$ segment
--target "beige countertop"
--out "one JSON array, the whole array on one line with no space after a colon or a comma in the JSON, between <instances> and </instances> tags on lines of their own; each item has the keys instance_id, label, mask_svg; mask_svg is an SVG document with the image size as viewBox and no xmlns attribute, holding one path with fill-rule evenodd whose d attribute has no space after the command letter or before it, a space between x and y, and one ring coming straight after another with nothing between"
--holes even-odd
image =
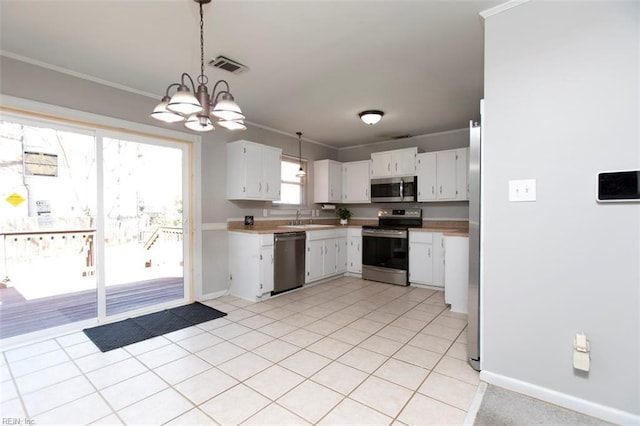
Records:
<instances>
[{"instance_id":1,"label":"beige countertop","mask_svg":"<svg viewBox=\"0 0 640 426\"><path fill-rule=\"evenodd\" d=\"M303 229L288 227L290 220L266 220L262 221L256 221L253 226L245 226L242 221L229 221L226 228L230 231L259 234L282 233L296 231L311 231L315 229ZM457 236L468 237L468 221L462 221L424 220L422 228L411 228L411 231L422 232L441 232L446 236ZM377 220L366 220L356 219L350 220L348 225L340 225L337 219L318 219L313 221L313 224L330 225L335 228L360 228L365 225L377 225ZM332 229L323 227L314 230L328 229ZM303 221L307 225L308 219Z\"/></svg>"}]
</instances>

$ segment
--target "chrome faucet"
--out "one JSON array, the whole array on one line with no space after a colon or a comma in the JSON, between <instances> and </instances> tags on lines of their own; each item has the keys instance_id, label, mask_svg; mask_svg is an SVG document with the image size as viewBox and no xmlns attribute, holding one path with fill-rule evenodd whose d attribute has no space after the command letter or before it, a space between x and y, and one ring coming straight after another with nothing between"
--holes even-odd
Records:
<instances>
[{"instance_id":1,"label":"chrome faucet","mask_svg":"<svg viewBox=\"0 0 640 426\"><path fill-rule=\"evenodd\" d=\"M300 225L301 223L300 219L301 211L302 210L298 209L296 211L296 219L295 223L296 225Z\"/></svg>"}]
</instances>

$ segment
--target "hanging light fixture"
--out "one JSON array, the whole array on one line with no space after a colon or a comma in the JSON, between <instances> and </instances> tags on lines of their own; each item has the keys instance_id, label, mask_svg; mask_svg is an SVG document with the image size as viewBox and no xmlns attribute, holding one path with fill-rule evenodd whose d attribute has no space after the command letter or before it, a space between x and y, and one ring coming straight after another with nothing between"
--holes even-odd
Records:
<instances>
[{"instance_id":1,"label":"hanging light fixture","mask_svg":"<svg viewBox=\"0 0 640 426\"><path fill-rule=\"evenodd\" d=\"M304 170L302 166L301 151L301 140L302 132L295 132L298 136L299 148L299 160L300 166L298 171L296 175L298 177L302 177L306 176L306 172Z\"/></svg>"},{"instance_id":2,"label":"hanging light fixture","mask_svg":"<svg viewBox=\"0 0 640 426\"><path fill-rule=\"evenodd\" d=\"M367 110L360 113L359 112L359 116L363 122L369 125L373 125L379 122L385 113L379 110Z\"/></svg>"},{"instance_id":3,"label":"hanging light fixture","mask_svg":"<svg viewBox=\"0 0 640 426\"><path fill-rule=\"evenodd\" d=\"M194 131L203 132L214 130L213 120L217 120L216 124L231 130L245 130L244 121L245 117L230 91L229 84L224 80L216 81L210 96L207 88L208 78L204 74L204 62L203 5L211 2L211 0L193 0L199 4L200 14L200 74L197 78L198 86L197 90L191 76L187 73L182 74L180 83L172 83L167 87L165 95L151 114L152 118L168 123L184 122L185 127ZM177 88L175 94L170 98L169 94L172 88ZM190 83L190 88L186 83Z\"/></svg>"}]
</instances>

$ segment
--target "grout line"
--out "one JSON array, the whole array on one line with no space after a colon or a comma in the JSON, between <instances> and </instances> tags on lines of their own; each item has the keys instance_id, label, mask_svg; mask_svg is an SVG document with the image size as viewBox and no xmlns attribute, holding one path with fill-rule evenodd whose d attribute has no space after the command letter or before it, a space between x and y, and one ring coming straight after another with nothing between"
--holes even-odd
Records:
<instances>
[{"instance_id":1,"label":"grout line","mask_svg":"<svg viewBox=\"0 0 640 426\"><path fill-rule=\"evenodd\" d=\"M229 313L236 311L250 313L248 316L242 316L237 321L229 319L229 324L209 330L198 327L199 333L175 340L167 339L167 343L139 353L134 355L128 348L122 348L127 355L127 359L132 358L143 365L146 371L105 387L105 389L139 376L149 371L165 383L167 387L127 406L122 408L117 412L85 374L112 366L114 363L86 372L79 368L75 358L71 358L65 347L61 347L86 379L113 412L102 418L115 414L122 421L118 412L168 389L172 389L188 401L197 409L210 418L207 412L201 409L201 405L242 384L258 394L268 399L270 403L243 421L247 421L273 404L307 421L305 417L281 405L277 401L303 384L308 381L338 394L342 397L319 420L323 419L331 413L366 381L374 376L378 379L412 391L412 394L395 416L394 418L362 402L358 403L396 421L411 400L458 339L465 329L463 328L447 347L430 370L418 365L417 367L427 370L427 375L414 390L375 375L399 351L408 346L423 350L429 350L409 344L411 340L424 331L424 329L447 312L446 305L437 313L424 311L425 315L435 315L418 330L414 330L394 325L413 334L407 341L399 342L393 339L388 339L401 345L396 350L387 355L361 347L362 343L375 336L386 338L378 335L380 331L392 325L397 320L435 296L439 297L439 292L435 289L427 297L416 300L408 297L412 292L423 289L396 287L378 283L368 282L364 284L357 278L337 278L322 285L309 287L310 292L297 294L293 298L291 294L286 294L278 298L277 304L268 303L271 299L259 302L273 307L263 311L255 312L245 308L256 304L249 304L234 296L224 296L218 299L221 303L215 303L211 306L223 304L234 309L229 309ZM211 366L204 371L210 371L214 369L238 381L235 385L222 391L199 404L193 402L175 387L180 384L195 377L202 372L183 379L172 385L160 376L155 370L161 367L191 355ZM384 357L383 362L370 372L362 371L367 375L359 382L345 395L326 386L312 378L318 373L334 363L347 366L362 372L361 369L343 363L338 359L356 348L367 350ZM339 342L349 345L349 349L335 357L328 357L306 348L326 338L336 339L332 335L362 319L366 319L380 324L381 327L374 331L367 331L352 327L353 329L366 334L366 338L355 344L338 339ZM247 381L275 365L302 376L304 380L274 400L248 385ZM304 343L295 344L286 342L296 347L296 351L275 362L254 351L259 348L275 341L285 341L282 337L299 330L321 335L319 339L303 346ZM218 367L248 353L251 353L269 362L269 366L242 380L237 379ZM307 377L280 364L285 360L304 350L327 359L328 363ZM173 345L179 348L186 350L188 354L155 367L151 369L137 357L158 349ZM216 365L201 357L198 353L223 343L228 343L240 348L243 352ZM297 303L304 304L314 308L326 309L331 312L324 318L312 317L313 321L303 326L298 326L283 321L287 318L297 315L304 315L305 310L287 308ZM222 341L194 352L180 345L180 341L204 334L205 333L223 340ZM232 340L254 331L267 335L270 340L248 350L233 342ZM265 333L259 330L275 323L280 323L293 327L293 330L277 337ZM227 338L215 335L214 330L231 325L238 325L247 328L243 333ZM257 328L244 325L240 322L256 316L261 316L274 320ZM320 333L305 328L319 322L326 322L339 327L328 333L324 332ZM386 314L393 319L385 322L373 320L365 317L375 312ZM262 314L279 309L292 312L288 315L277 319ZM349 321L334 322L326 317L336 314L347 315L354 318ZM14 379L14 384L26 414L26 408L22 400L22 396ZM405 306L394 306L384 311L384 307L397 302ZM336 309L329 309L346 298L349 302L344 302ZM177 418L192 410L192 408L172 418ZM433 307L439 307L444 302L439 302ZM412 320L421 321L410 317L406 317ZM349 287L349 291L344 291L345 287ZM439 401L448 405L453 406L443 401ZM417 364L408 362L411 366ZM442 338L443 337L428 335L434 337ZM316 303L308 303L312 300ZM243 306L237 306L235 302ZM363 302L368 305L362 306ZM449 328L445 325L441 326ZM402 360L397 361L406 362Z\"/></svg>"}]
</instances>

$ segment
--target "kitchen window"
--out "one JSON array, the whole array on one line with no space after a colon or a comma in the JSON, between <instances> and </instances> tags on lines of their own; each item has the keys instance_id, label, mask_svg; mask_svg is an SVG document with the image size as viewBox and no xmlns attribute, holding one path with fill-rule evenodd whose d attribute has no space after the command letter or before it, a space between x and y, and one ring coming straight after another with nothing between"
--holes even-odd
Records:
<instances>
[{"instance_id":1,"label":"kitchen window","mask_svg":"<svg viewBox=\"0 0 640 426\"><path fill-rule=\"evenodd\" d=\"M297 158L283 156L281 163L281 195L280 200L274 202L274 204L281 205L303 205L305 202L305 179L296 175L300 169L301 163ZM307 162L302 159L302 166L303 170L307 171Z\"/></svg>"}]
</instances>

